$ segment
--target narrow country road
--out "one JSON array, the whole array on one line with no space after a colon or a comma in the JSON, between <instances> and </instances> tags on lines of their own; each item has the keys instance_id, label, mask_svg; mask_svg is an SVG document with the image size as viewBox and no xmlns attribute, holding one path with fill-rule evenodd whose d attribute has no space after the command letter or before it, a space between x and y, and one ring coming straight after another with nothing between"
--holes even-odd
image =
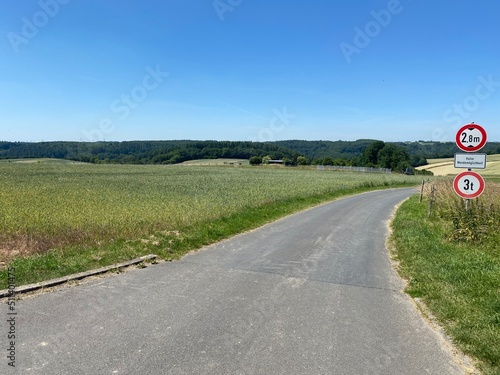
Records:
<instances>
[{"instance_id":1,"label":"narrow country road","mask_svg":"<svg viewBox=\"0 0 500 375\"><path fill-rule=\"evenodd\" d=\"M396 205L414 193L415 189L392 189L353 196L308 210L212 246L175 262L161 264L23 299L16 304L18 315L17 329L18 333L16 369L8 367L4 349L0 373L91 375L116 374L281 374L288 375L327 374L434 374L439 375L463 373L436 333L427 326L408 297L402 292L403 284L392 269L385 243L388 234L387 223ZM7 336L3 335L2 348L7 345ZM5 318L1 329L6 332ZM4 304L2 316L7 316Z\"/></svg>"}]
</instances>

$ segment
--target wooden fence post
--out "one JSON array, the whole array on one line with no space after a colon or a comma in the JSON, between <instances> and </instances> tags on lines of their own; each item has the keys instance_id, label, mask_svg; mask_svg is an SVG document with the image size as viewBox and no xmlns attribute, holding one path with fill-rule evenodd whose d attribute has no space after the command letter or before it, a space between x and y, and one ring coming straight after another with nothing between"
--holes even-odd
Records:
<instances>
[{"instance_id":1,"label":"wooden fence post","mask_svg":"<svg viewBox=\"0 0 500 375\"><path fill-rule=\"evenodd\" d=\"M428 212L428 217L430 217L432 213L432 209L434 198L435 187L433 183L431 190L429 201Z\"/></svg>"}]
</instances>

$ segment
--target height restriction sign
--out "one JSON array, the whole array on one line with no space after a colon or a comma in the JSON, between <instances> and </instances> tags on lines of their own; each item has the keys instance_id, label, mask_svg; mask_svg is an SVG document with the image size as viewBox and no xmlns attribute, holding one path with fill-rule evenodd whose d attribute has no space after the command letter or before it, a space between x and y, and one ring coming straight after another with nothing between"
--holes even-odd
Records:
<instances>
[{"instance_id":1,"label":"height restriction sign","mask_svg":"<svg viewBox=\"0 0 500 375\"><path fill-rule=\"evenodd\" d=\"M487 140L487 136L486 132L483 127L479 125L474 123L470 123L460 128L456 135L456 143L458 147L462 150L466 152L474 152L480 150L486 144Z\"/></svg>"},{"instance_id":2,"label":"height restriction sign","mask_svg":"<svg viewBox=\"0 0 500 375\"><path fill-rule=\"evenodd\" d=\"M456 193L460 196L466 199L471 199L475 198L479 196L483 193L485 186L485 182L481 175L475 172L471 171L466 171L461 173L456 176L453 182L453 186Z\"/></svg>"}]
</instances>

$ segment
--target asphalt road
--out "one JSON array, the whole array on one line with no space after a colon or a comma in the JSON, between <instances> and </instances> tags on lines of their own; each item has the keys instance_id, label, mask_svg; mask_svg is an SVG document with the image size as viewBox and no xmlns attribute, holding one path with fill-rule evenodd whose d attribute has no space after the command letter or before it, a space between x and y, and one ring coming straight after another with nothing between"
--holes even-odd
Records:
<instances>
[{"instance_id":1,"label":"asphalt road","mask_svg":"<svg viewBox=\"0 0 500 375\"><path fill-rule=\"evenodd\" d=\"M7 367L6 350L0 362L1 373L54 374L287 374L463 374L440 337L425 323L408 297L402 292L403 284L392 270L385 243L388 232L387 224L395 205L414 193L414 189L395 189L363 194L333 202L286 218L187 256L178 262L164 263L21 300L17 304L16 368ZM7 348L6 335L2 334L1 348ZM6 305L2 305L2 316L7 317ZM6 319L2 319L2 330L6 331Z\"/></svg>"}]
</instances>

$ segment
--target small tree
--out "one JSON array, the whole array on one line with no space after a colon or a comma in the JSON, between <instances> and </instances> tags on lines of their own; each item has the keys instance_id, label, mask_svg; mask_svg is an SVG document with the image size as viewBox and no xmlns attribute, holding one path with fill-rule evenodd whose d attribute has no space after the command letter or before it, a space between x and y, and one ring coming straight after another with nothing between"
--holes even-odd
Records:
<instances>
[{"instance_id":1,"label":"small tree","mask_svg":"<svg viewBox=\"0 0 500 375\"><path fill-rule=\"evenodd\" d=\"M269 155L265 155L267 156L262 157L262 164L269 164L269 161L272 160L270 156Z\"/></svg>"},{"instance_id":2,"label":"small tree","mask_svg":"<svg viewBox=\"0 0 500 375\"><path fill-rule=\"evenodd\" d=\"M367 167L373 165L377 165L379 162L379 154L381 150L385 147L385 143L382 141L375 141L363 150L362 154L359 159L361 166L365 166Z\"/></svg>"},{"instance_id":3,"label":"small tree","mask_svg":"<svg viewBox=\"0 0 500 375\"><path fill-rule=\"evenodd\" d=\"M262 159L264 159L260 156L254 156L249 159L250 166L251 165L258 165L262 164Z\"/></svg>"},{"instance_id":4,"label":"small tree","mask_svg":"<svg viewBox=\"0 0 500 375\"><path fill-rule=\"evenodd\" d=\"M346 166L347 164L347 163L344 159L340 158L336 158L335 160L334 158L334 165L339 166Z\"/></svg>"},{"instance_id":5,"label":"small tree","mask_svg":"<svg viewBox=\"0 0 500 375\"><path fill-rule=\"evenodd\" d=\"M298 156L297 159L297 165L308 165L310 164L308 159L306 157L302 156Z\"/></svg>"},{"instance_id":6,"label":"small tree","mask_svg":"<svg viewBox=\"0 0 500 375\"><path fill-rule=\"evenodd\" d=\"M383 168L387 168L398 171L403 172L406 168L410 166L410 157L402 147L394 144L387 144L378 152L378 165Z\"/></svg>"},{"instance_id":7,"label":"small tree","mask_svg":"<svg viewBox=\"0 0 500 375\"><path fill-rule=\"evenodd\" d=\"M328 156L324 157L322 161L322 165L334 166L332 165L334 165L334 161L332 157Z\"/></svg>"}]
</instances>

